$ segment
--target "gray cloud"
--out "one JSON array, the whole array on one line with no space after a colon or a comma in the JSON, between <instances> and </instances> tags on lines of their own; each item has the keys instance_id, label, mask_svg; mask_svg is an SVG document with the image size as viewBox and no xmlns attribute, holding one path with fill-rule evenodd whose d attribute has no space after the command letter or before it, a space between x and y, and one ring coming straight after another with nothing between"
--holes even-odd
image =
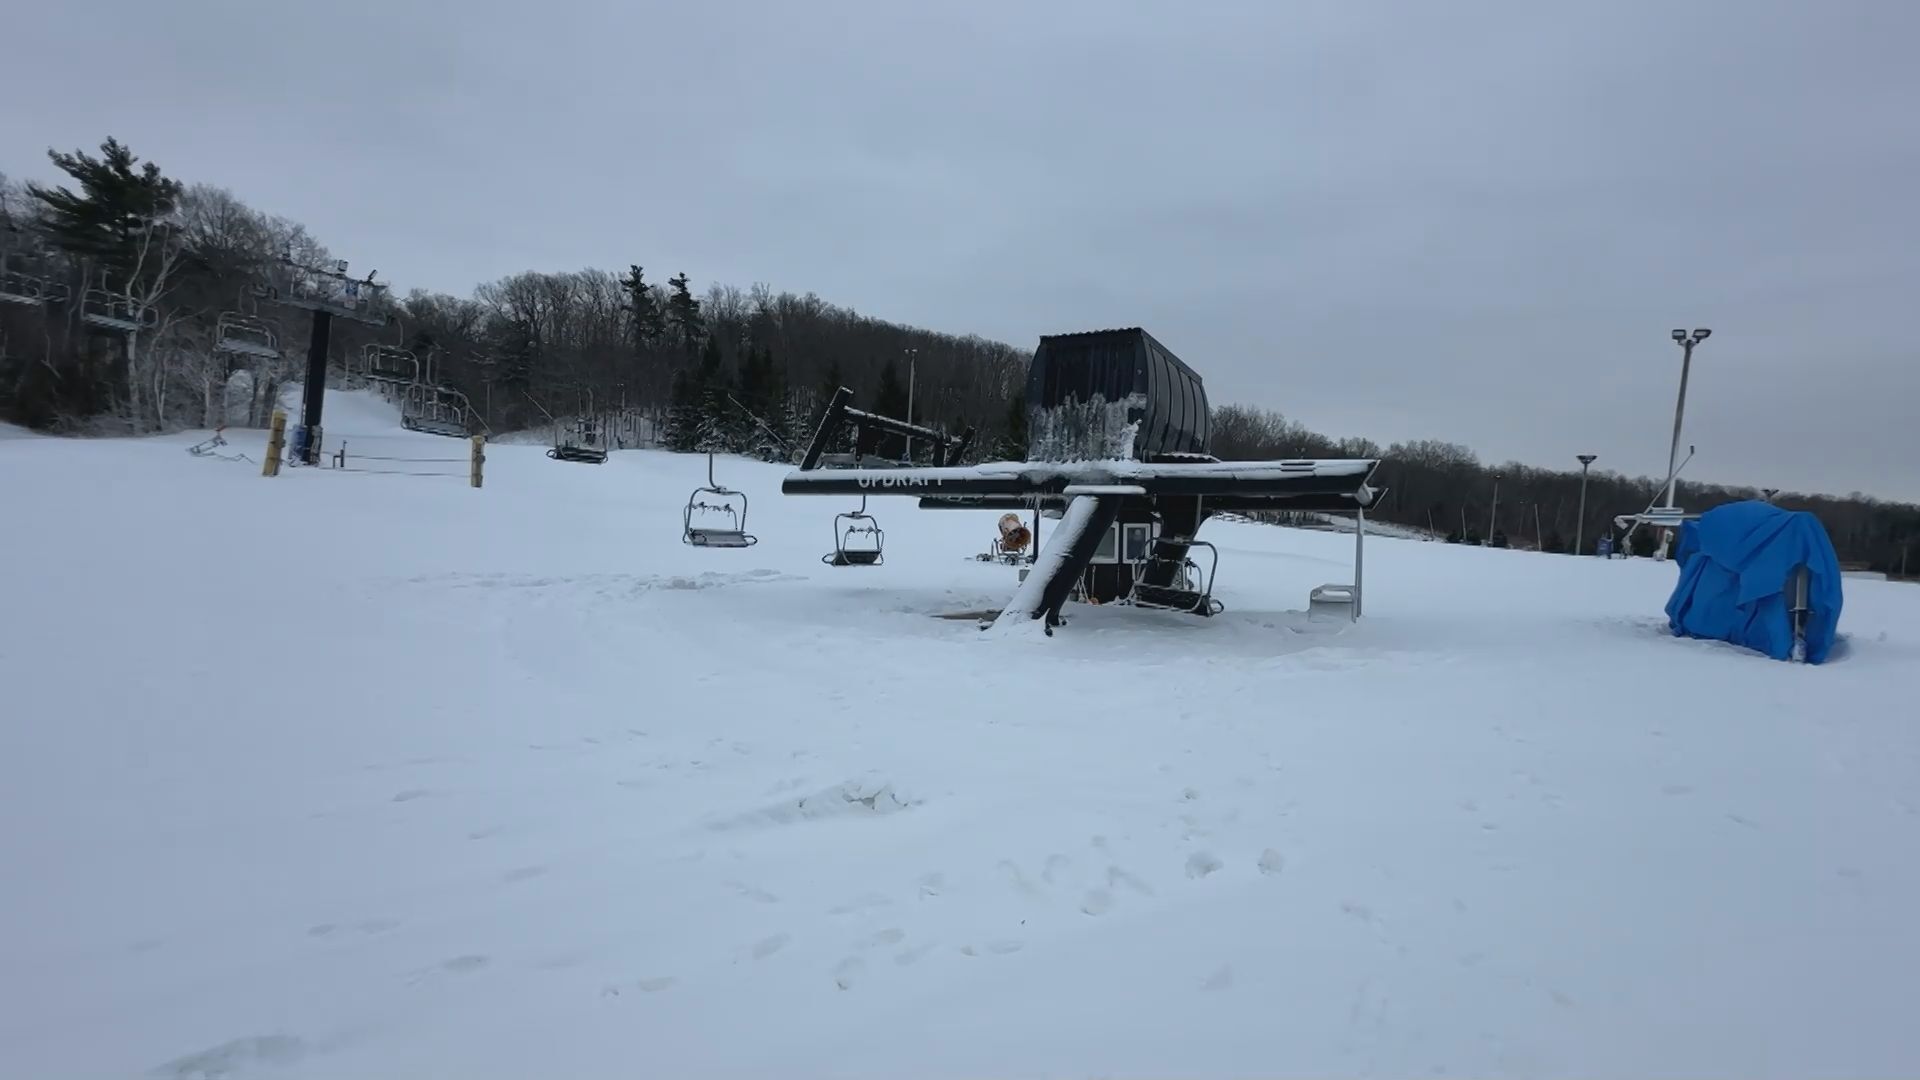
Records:
<instances>
[{"instance_id":1,"label":"gray cloud","mask_svg":"<svg viewBox=\"0 0 1920 1080\"><path fill-rule=\"evenodd\" d=\"M1679 368L1671 326L1714 327L1698 355L1686 437L1701 448L1689 476L1920 499L1920 379L1902 312L1920 284L1920 143L1912 133L1920 10L1899 2L1728 0L1597 5L1288 3L915 5L892 2L640 4L571 0L544 3L341 2L320 8L185 0L167 7L99 0L35 7L9 17L0 169L45 178L44 147L91 147L113 133L181 177L228 185L256 206L302 220L343 256L400 284L454 291L521 269L646 264L655 274L807 290L887 318L1029 345L1039 333L1141 323L1206 373L1214 399L1275 407L1328 434L1451 438L1493 459L1567 465L1583 449L1623 472L1662 472Z\"/></svg>"}]
</instances>

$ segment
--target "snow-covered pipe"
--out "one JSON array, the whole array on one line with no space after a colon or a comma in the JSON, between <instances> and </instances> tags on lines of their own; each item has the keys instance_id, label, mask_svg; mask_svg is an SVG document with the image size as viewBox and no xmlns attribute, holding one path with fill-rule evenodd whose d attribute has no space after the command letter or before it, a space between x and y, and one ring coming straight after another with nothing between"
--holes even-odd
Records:
<instances>
[{"instance_id":1,"label":"snow-covered pipe","mask_svg":"<svg viewBox=\"0 0 1920 1080\"><path fill-rule=\"evenodd\" d=\"M1104 533L1113 527L1122 499L1106 496L1079 496L1069 502L1061 520L1008 605L996 619L993 629L1011 629L1042 620L1048 634L1058 621L1058 614L1075 582L1088 565Z\"/></svg>"}]
</instances>

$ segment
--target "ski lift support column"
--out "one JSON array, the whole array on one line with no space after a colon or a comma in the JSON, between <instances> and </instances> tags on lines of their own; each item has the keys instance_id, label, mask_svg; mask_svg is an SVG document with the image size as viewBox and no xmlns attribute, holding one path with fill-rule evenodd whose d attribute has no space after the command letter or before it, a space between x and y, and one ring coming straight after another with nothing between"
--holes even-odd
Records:
<instances>
[{"instance_id":1,"label":"ski lift support column","mask_svg":"<svg viewBox=\"0 0 1920 1080\"><path fill-rule=\"evenodd\" d=\"M1364 594L1363 573L1364 562L1365 514L1364 508L1355 508L1356 535L1352 611L1352 618L1357 621L1363 613Z\"/></svg>"},{"instance_id":2,"label":"ski lift support column","mask_svg":"<svg viewBox=\"0 0 1920 1080\"><path fill-rule=\"evenodd\" d=\"M384 328L391 319L386 305L387 285L375 282L373 272L361 280L348 277L346 260L336 260L326 268L299 266L288 258L282 260L283 284L267 291L267 301L312 312L312 317L301 423L294 433L293 451L305 465L319 464L321 427L328 353L333 318L337 317Z\"/></svg>"}]
</instances>

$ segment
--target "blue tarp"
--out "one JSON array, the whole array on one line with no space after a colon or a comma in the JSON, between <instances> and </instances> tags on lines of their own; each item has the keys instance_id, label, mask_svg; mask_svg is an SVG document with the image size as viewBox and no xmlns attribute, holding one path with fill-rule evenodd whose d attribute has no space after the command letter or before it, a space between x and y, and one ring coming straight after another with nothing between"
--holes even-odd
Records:
<instances>
[{"instance_id":1,"label":"blue tarp","mask_svg":"<svg viewBox=\"0 0 1920 1080\"><path fill-rule=\"evenodd\" d=\"M1720 506L1683 525L1676 550L1679 579L1665 609L1674 634L1730 642L1782 660L1791 659L1794 641L1789 580L1794 568L1805 565L1810 571L1808 596L1811 609L1805 624L1805 659L1811 663L1824 662L1833 646L1842 605L1841 575L1835 550L1819 519L1805 512L1788 511L1762 501L1746 501Z\"/></svg>"}]
</instances>

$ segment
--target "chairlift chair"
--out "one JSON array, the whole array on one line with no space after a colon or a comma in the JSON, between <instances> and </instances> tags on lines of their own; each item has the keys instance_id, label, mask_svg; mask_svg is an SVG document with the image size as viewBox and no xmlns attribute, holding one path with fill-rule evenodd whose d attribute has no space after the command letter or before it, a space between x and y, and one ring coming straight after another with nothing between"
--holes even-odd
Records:
<instances>
[{"instance_id":1,"label":"chairlift chair","mask_svg":"<svg viewBox=\"0 0 1920 1080\"><path fill-rule=\"evenodd\" d=\"M38 305L48 301L50 288L47 278L10 267L5 258L0 258L0 302Z\"/></svg>"},{"instance_id":2,"label":"chairlift chair","mask_svg":"<svg viewBox=\"0 0 1920 1080\"><path fill-rule=\"evenodd\" d=\"M1148 557L1136 565L1127 601L1135 607L1181 611L1206 616L1215 615L1224 610L1224 605L1211 597L1211 588L1217 567L1217 549L1210 543L1190 538L1161 538L1153 540ZM1151 570L1162 570L1169 582L1164 585L1147 584ZM1204 571L1189 554L1197 549L1206 551L1209 565Z\"/></svg>"},{"instance_id":3,"label":"chairlift chair","mask_svg":"<svg viewBox=\"0 0 1920 1080\"><path fill-rule=\"evenodd\" d=\"M691 495L683 516L683 542L695 546L737 548L747 547L757 543L757 538L744 531L747 508L746 494L719 486L714 478L713 454L709 453L708 485L696 489ZM732 523L730 528L718 528L708 525L696 525L694 519L696 511L704 515L703 520L710 521L722 516Z\"/></svg>"},{"instance_id":4,"label":"chairlift chair","mask_svg":"<svg viewBox=\"0 0 1920 1080\"><path fill-rule=\"evenodd\" d=\"M859 510L835 516L835 551L822 557L822 562L833 567L881 565L884 534L873 517L866 512L867 497L863 495Z\"/></svg>"},{"instance_id":5,"label":"chairlift chair","mask_svg":"<svg viewBox=\"0 0 1920 1080\"><path fill-rule=\"evenodd\" d=\"M266 359L278 358L282 355L274 332L264 321L237 311L221 313L216 323L214 347L216 351Z\"/></svg>"},{"instance_id":6,"label":"chairlift chair","mask_svg":"<svg viewBox=\"0 0 1920 1080\"><path fill-rule=\"evenodd\" d=\"M420 369L418 358L412 351L399 347L375 344L364 346L363 355L367 377L370 381L403 384L413 384L419 381Z\"/></svg>"},{"instance_id":7,"label":"chairlift chair","mask_svg":"<svg viewBox=\"0 0 1920 1080\"><path fill-rule=\"evenodd\" d=\"M32 276L8 270L0 271L0 302L36 305L44 302L41 280Z\"/></svg>"},{"instance_id":8,"label":"chairlift chair","mask_svg":"<svg viewBox=\"0 0 1920 1080\"><path fill-rule=\"evenodd\" d=\"M563 440L556 438L556 445L547 452L549 458L562 461L586 463L604 463L608 457L608 451L591 422L581 420L567 426L568 437Z\"/></svg>"},{"instance_id":9,"label":"chairlift chair","mask_svg":"<svg viewBox=\"0 0 1920 1080\"><path fill-rule=\"evenodd\" d=\"M427 434L459 438L466 438L469 432L466 419L468 408L464 395L457 391L441 388L433 388L417 383L409 386L402 402L402 423L407 429Z\"/></svg>"},{"instance_id":10,"label":"chairlift chair","mask_svg":"<svg viewBox=\"0 0 1920 1080\"><path fill-rule=\"evenodd\" d=\"M136 308L127 297L112 293L102 288L87 288L82 292L81 321L97 327L129 333L153 328L159 324L159 310L151 306Z\"/></svg>"}]
</instances>

